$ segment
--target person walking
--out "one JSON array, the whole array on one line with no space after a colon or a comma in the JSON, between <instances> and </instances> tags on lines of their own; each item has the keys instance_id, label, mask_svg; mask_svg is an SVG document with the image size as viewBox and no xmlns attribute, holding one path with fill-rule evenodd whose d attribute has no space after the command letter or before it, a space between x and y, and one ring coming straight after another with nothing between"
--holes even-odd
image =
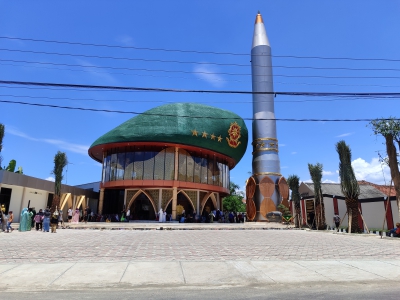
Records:
<instances>
[{"instance_id":1,"label":"person walking","mask_svg":"<svg viewBox=\"0 0 400 300\"><path fill-rule=\"evenodd\" d=\"M35 223L36 227L36 231L42 230L43 228L43 220L44 216L43 211L41 208L38 213L35 215L34 220L36 224Z\"/></svg>"},{"instance_id":2,"label":"person walking","mask_svg":"<svg viewBox=\"0 0 400 300\"><path fill-rule=\"evenodd\" d=\"M59 219L58 221L58 211L56 210L53 214L50 221L51 227L51 233L56 233L56 231Z\"/></svg>"},{"instance_id":3,"label":"person walking","mask_svg":"<svg viewBox=\"0 0 400 300\"><path fill-rule=\"evenodd\" d=\"M4 205L2 205L0 209L0 213L2 228L3 232L6 232L7 224L7 215L5 214L5 210L6 210Z\"/></svg>"},{"instance_id":4,"label":"person walking","mask_svg":"<svg viewBox=\"0 0 400 300\"><path fill-rule=\"evenodd\" d=\"M126 213L126 222L129 222L130 218L130 209L128 209Z\"/></svg>"},{"instance_id":5,"label":"person walking","mask_svg":"<svg viewBox=\"0 0 400 300\"><path fill-rule=\"evenodd\" d=\"M72 220L73 212L72 207L69 208L67 214L68 212L68 221L70 224Z\"/></svg>"},{"instance_id":6,"label":"person walking","mask_svg":"<svg viewBox=\"0 0 400 300\"><path fill-rule=\"evenodd\" d=\"M7 219L7 234L11 229L11 233L14 229L11 226L11 225L13 221L13 212L11 211L9 211Z\"/></svg>"},{"instance_id":7,"label":"person walking","mask_svg":"<svg viewBox=\"0 0 400 300\"><path fill-rule=\"evenodd\" d=\"M51 214L49 208L47 207L44 212L43 225L43 232L49 232L50 228L50 218Z\"/></svg>"},{"instance_id":8,"label":"person walking","mask_svg":"<svg viewBox=\"0 0 400 300\"><path fill-rule=\"evenodd\" d=\"M333 222L334 221L336 227L336 231L339 231L340 219L340 217L336 212L333 218Z\"/></svg>"},{"instance_id":9,"label":"person walking","mask_svg":"<svg viewBox=\"0 0 400 300\"><path fill-rule=\"evenodd\" d=\"M32 211L31 209L32 213L31 227L32 229L35 225L35 223L34 219L37 213L35 207L32 207Z\"/></svg>"},{"instance_id":10,"label":"person walking","mask_svg":"<svg viewBox=\"0 0 400 300\"><path fill-rule=\"evenodd\" d=\"M20 215L19 228L19 232L23 232L28 231L28 224L30 227L30 224L28 208L23 208L21 213Z\"/></svg>"},{"instance_id":11,"label":"person walking","mask_svg":"<svg viewBox=\"0 0 400 300\"><path fill-rule=\"evenodd\" d=\"M59 213L58 218L58 222L62 229L63 228L64 228L63 213L63 212L64 211L60 210L57 212Z\"/></svg>"}]
</instances>

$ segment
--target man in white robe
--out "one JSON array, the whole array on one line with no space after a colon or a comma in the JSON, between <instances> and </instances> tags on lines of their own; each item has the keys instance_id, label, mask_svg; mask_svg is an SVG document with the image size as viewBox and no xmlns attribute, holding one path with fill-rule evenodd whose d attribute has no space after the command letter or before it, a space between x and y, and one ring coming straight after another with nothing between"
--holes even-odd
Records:
<instances>
[{"instance_id":1,"label":"man in white robe","mask_svg":"<svg viewBox=\"0 0 400 300\"><path fill-rule=\"evenodd\" d=\"M162 209L161 208L158 214L159 218L159 222L162 222L160 223L164 222L164 214Z\"/></svg>"}]
</instances>

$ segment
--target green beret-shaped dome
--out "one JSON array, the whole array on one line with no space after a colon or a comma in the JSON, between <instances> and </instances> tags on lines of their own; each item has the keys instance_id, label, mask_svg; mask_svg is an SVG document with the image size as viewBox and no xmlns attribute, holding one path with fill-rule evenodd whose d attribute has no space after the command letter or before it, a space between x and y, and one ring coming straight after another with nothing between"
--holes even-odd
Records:
<instances>
[{"instance_id":1,"label":"green beret-shaped dome","mask_svg":"<svg viewBox=\"0 0 400 300\"><path fill-rule=\"evenodd\" d=\"M142 114L132 118L97 139L90 147L112 143L131 142L158 142L173 143L193 146L210 150L217 152L232 158L237 164L243 156L246 150L248 141L248 131L243 119L236 114L226 110L204 105L189 103L175 103L161 106L151 109Z\"/></svg>"}]
</instances>

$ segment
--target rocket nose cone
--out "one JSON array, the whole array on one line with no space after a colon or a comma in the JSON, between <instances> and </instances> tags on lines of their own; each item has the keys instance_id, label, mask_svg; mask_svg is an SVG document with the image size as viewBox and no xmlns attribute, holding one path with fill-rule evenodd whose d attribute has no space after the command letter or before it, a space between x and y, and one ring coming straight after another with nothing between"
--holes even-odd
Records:
<instances>
[{"instance_id":1,"label":"rocket nose cone","mask_svg":"<svg viewBox=\"0 0 400 300\"><path fill-rule=\"evenodd\" d=\"M265 45L270 46L270 45L266 32L262 17L260 13L258 13L256 17L254 31L253 35L253 39L252 48L257 47L255 46Z\"/></svg>"}]
</instances>

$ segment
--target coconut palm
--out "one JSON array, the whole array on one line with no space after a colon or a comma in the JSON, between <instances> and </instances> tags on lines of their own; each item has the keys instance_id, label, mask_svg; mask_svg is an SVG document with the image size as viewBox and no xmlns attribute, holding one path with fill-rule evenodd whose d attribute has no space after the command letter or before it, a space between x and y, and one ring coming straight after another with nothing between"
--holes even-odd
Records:
<instances>
[{"instance_id":1,"label":"coconut palm","mask_svg":"<svg viewBox=\"0 0 400 300\"><path fill-rule=\"evenodd\" d=\"M324 207L323 203L321 186L322 178L323 165L319 163L315 164L316 165L308 164L308 166L310 175L313 182L314 188L315 208L315 212L316 220L317 224L316 225L318 229L323 229L325 226Z\"/></svg>"},{"instance_id":2,"label":"coconut palm","mask_svg":"<svg viewBox=\"0 0 400 300\"><path fill-rule=\"evenodd\" d=\"M358 197L360 193L360 189L351 164L351 151L348 145L343 140L336 143L336 149L339 155L339 174L341 182L341 190L345 198L345 201L349 218L349 229L351 225L351 232L359 232L362 230L359 228L358 219L359 214L358 205Z\"/></svg>"},{"instance_id":3,"label":"coconut palm","mask_svg":"<svg viewBox=\"0 0 400 300\"><path fill-rule=\"evenodd\" d=\"M301 213L300 204L299 182L300 178L296 175L289 175L287 181L288 184L291 191L292 191L291 196L291 200L294 204L295 210L295 226L297 227L301 227L301 221L299 217Z\"/></svg>"},{"instance_id":4,"label":"coconut palm","mask_svg":"<svg viewBox=\"0 0 400 300\"><path fill-rule=\"evenodd\" d=\"M61 191L61 185L63 178L63 171L64 167L68 164L67 155L63 152L58 151L54 158L54 168L52 172L52 173L55 177L55 186L54 195L52 203L51 210L53 213L55 210L57 209L55 208L60 206Z\"/></svg>"}]
</instances>

